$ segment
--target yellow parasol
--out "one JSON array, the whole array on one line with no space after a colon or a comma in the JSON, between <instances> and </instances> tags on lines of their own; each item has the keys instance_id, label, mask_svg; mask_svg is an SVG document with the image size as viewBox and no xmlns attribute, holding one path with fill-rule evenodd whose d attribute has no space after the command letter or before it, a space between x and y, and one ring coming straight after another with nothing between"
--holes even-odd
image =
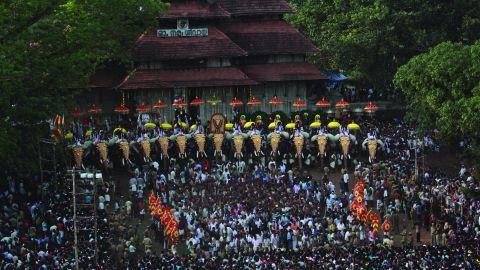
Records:
<instances>
[{"instance_id":1,"label":"yellow parasol","mask_svg":"<svg viewBox=\"0 0 480 270\"><path fill-rule=\"evenodd\" d=\"M184 128L188 125L184 122L180 122L179 125L183 128Z\"/></svg>"},{"instance_id":2,"label":"yellow parasol","mask_svg":"<svg viewBox=\"0 0 480 270\"><path fill-rule=\"evenodd\" d=\"M225 129L230 130L232 130L234 125L232 124L234 123L226 123L225 125Z\"/></svg>"},{"instance_id":3,"label":"yellow parasol","mask_svg":"<svg viewBox=\"0 0 480 270\"><path fill-rule=\"evenodd\" d=\"M121 133L125 134L126 133L126 129L118 127L119 128L115 128L113 133L121 132Z\"/></svg>"},{"instance_id":4,"label":"yellow parasol","mask_svg":"<svg viewBox=\"0 0 480 270\"><path fill-rule=\"evenodd\" d=\"M340 123L336 121L331 121L333 122L328 123L327 127L330 128L336 128L340 127Z\"/></svg>"},{"instance_id":5,"label":"yellow parasol","mask_svg":"<svg viewBox=\"0 0 480 270\"><path fill-rule=\"evenodd\" d=\"M359 130L360 128L361 127L357 124L352 122L353 123L348 124L348 126L347 126L349 130Z\"/></svg>"},{"instance_id":6,"label":"yellow parasol","mask_svg":"<svg viewBox=\"0 0 480 270\"><path fill-rule=\"evenodd\" d=\"M93 131L91 130L87 130L85 134L87 136L91 136Z\"/></svg>"},{"instance_id":7,"label":"yellow parasol","mask_svg":"<svg viewBox=\"0 0 480 270\"><path fill-rule=\"evenodd\" d=\"M268 129L274 129L276 126L276 122L273 122L268 125Z\"/></svg>"},{"instance_id":8,"label":"yellow parasol","mask_svg":"<svg viewBox=\"0 0 480 270\"><path fill-rule=\"evenodd\" d=\"M312 128L320 128L321 126L321 122L316 121L316 122L311 123L310 126Z\"/></svg>"},{"instance_id":9,"label":"yellow parasol","mask_svg":"<svg viewBox=\"0 0 480 270\"><path fill-rule=\"evenodd\" d=\"M295 123L288 123L286 126L287 129L291 129L295 128Z\"/></svg>"},{"instance_id":10,"label":"yellow parasol","mask_svg":"<svg viewBox=\"0 0 480 270\"><path fill-rule=\"evenodd\" d=\"M155 125L157 124L153 123L149 122L151 123L147 123L143 126L146 128L151 128L149 129L154 128L157 126Z\"/></svg>"},{"instance_id":11,"label":"yellow parasol","mask_svg":"<svg viewBox=\"0 0 480 270\"><path fill-rule=\"evenodd\" d=\"M168 123L162 123L160 126L161 128L166 129L171 129L172 127L172 125Z\"/></svg>"},{"instance_id":12,"label":"yellow parasol","mask_svg":"<svg viewBox=\"0 0 480 270\"><path fill-rule=\"evenodd\" d=\"M255 123L253 122L247 122L246 124L245 122L244 128L249 128Z\"/></svg>"},{"instance_id":13,"label":"yellow parasol","mask_svg":"<svg viewBox=\"0 0 480 270\"><path fill-rule=\"evenodd\" d=\"M69 139L73 138L73 133L70 132L68 133L64 136L65 139Z\"/></svg>"},{"instance_id":14,"label":"yellow parasol","mask_svg":"<svg viewBox=\"0 0 480 270\"><path fill-rule=\"evenodd\" d=\"M197 127L195 124L191 126L190 129L192 131L196 129Z\"/></svg>"}]
</instances>

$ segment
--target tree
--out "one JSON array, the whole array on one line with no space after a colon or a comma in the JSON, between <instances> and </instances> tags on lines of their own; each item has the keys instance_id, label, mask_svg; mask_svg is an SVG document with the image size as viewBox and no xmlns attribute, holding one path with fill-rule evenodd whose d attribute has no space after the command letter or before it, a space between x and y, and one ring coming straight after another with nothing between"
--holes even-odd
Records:
<instances>
[{"instance_id":1,"label":"tree","mask_svg":"<svg viewBox=\"0 0 480 270\"><path fill-rule=\"evenodd\" d=\"M395 86L403 92L407 98L408 108L407 117L419 127L419 131L424 132L434 128L438 129L440 136L447 142L456 142L461 139L467 139L469 143L469 149L480 158L478 151L480 147L480 48L480 40L472 45L465 45L460 43L444 42L434 47L427 52L413 58L399 69L394 78Z\"/></svg>"},{"instance_id":2,"label":"tree","mask_svg":"<svg viewBox=\"0 0 480 270\"><path fill-rule=\"evenodd\" d=\"M115 1L99 0L92 1L80 0L25 0L19 1L7 0L0 2L0 159L4 168L19 170L31 169L37 162L32 162L36 137L40 136L46 120L51 118L57 113L65 112L80 89L84 87L93 72L108 61L113 61L127 66L131 65L131 49L139 34L155 24L157 16L165 6L160 0L119 0Z\"/></svg>"},{"instance_id":3,"label":"tree","mask_svg":"<svg viewBox=\"0 0 480 270\"><path fill-rule=\"evenodd\" d=\"M287 15L287 19L315 42L322 52L317 61L325 69L339 68L345 71L350 78L363 84L373 86L381 90L390 89L393 77L397 69L412 57L426 51L433 46L447 40L471 43L480 37L480 7L477 0L443 1L428 0L424 1L402 0L295 0L290 2L297 11L295 14Z\"/></svg>"}]
</instances>

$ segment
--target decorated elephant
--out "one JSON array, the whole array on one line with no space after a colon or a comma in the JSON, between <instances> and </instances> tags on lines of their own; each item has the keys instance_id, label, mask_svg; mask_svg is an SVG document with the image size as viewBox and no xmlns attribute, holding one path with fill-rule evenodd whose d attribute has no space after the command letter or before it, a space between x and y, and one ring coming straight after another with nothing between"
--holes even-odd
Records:
<instances>
[{"instance_id":1,"label":"decorated elephant","mask_svg":"<svg viewBox=\"0 0 480 270\"><path fill-rule=\"evenodd\" d=\"M180 158L185 158L186 156L186 150L187 140L191 138L191 135L189 134L186 135L182 133L181 133L174 135L170 136L170 138L169 139L176 142L178 148L179 154L178 154Z\"/></svg>"},{"instance_id":2,"label":"decorated elephant","mask_svg":"<svg viewBox=\"0 0 480 270\"><path fill-rule=\"evenodd\" d=\"M226 136L227 140L233 140L233 147L235 152L234 153L234 157L239 158L243 157L243 153L242 152L244 145L244 141L247 137L248 139L248 134L244 133L240 133L234 132L233 134L231 133L226 133Z\"/></svg>"},{"instance_id":3,"label":"decorated elephant","mask_svg":"<svg viewBox=\"0 0 480 270\"><path fill-rule=\"evenodd\" d=\"M261 151L262 143L262 136L260 133L251 131L247 133L247 136L252 140L254 148L254 155L257 156L262 155L264 154L262 150Z\"/></svg>"},{"instance_id":4,"label":"decorated elephant","mask_svg":"<svg viewBox=\"0 0 480 270\"><path fill-rule=\"evenodd\" d=\"M369 155L369 160L372 164L375 161L377 149L380 148L380 149L384 149L384 145L383 141L380 140L375 138L367 138L363 141L362 146L362 147L365 151L366 150L368 149Z\"/></svg>"},{"instance_id":5,"label":"decorated elephant","mask_svg":"<svg viewBox=\"0 0 480 270\"><path fill-rule=\"evenodd\" d=\"M329 141L332 142L336 141L335 136L329 133L320 133L313 136L312 137L312 142L316 142L318 147L318 155L321 156L326 156L326 152L327 146Z\"/></svg>"},{"instance_id":6,"label":"decorated elephant","mask_svg":"<svg viewBox=\"0 0 480 270\"><path fill-rule=\"evenodd\" d=\"M342 132L341 133L334 136L334 140L338 140L340 144L342 151L342 158L349 158L349 152L351 144L352 143L356 144L356 137L353 135L348 133Z\"/></svg>"},{"instance_id":7,"label":"decorated elephant","mask_svg":"<svg viewBox=\"0 0 480 270\"><path fill-rule=\"evenodd\" d=\"M160 157L161 159L165 158L169 158L169 153L168 155L170 137L164 136L158 136L156 139L156 140L159 144L160 148Z\"/></svg>"},{"instance_id":8,"label":"decorated elephant","mask_svg":"<svg viewBox=\"0 0 480 270\"><path fill-rule=\"evenodd\" d=\"M223 154L222 149L223 142L225 138L225 129L226 119L224 115L220 113L215 113L217 114L212 115L210 121L210 130L211 134L208 135L213 139L214 147L214 156L220 155L221 156Z\"/></svg>"},{"instance_id":9,"label":"decorated elephant","mask_svg":"<svg viewBox=\"0 0 480 270\"><path fill-rule=\"evenodd\" d=\"M292 134L293 143L295 147L295 153L296 151L295 157L303 157L303 145L304 147L305 140L309 138L309 134L307 132L299 131L295 131L293 135Z\"/></svg>"},{"instance_id":10,"label":"decorated elephant","mask_svg":"<svg viewBox=\"0 0 480 270\"><path fill-rule=\"evenodd\" d=\"M193 135L193 137L195 141L198 148L197 151L197 158L200 156L198 155L202 156L207 157L207 155L205 151L206 135L203 133L198 133Z\"/></svg>"},{"instance_id":11,"label":"decorated elephant","mask_svg":"<svg viewBox=\"0 0 480 270\"><path fill-rule=\"evenodd\" d=\"M276 155L279 154L279 146L282 139L287 139L289 136L287 132L281 131L274 131L267 135L267 139L270 143L271 149L271 153L272 155Z\"/></svg>"}]
</instances>

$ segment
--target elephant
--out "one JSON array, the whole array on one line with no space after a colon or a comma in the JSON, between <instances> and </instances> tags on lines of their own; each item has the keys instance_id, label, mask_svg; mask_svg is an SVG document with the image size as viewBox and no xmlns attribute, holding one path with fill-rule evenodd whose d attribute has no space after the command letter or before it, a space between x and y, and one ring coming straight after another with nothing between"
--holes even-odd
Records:
<instances>
[{"instance_id":1,"label":"elephant","mask_svg":"<svg viewBox=\"0 0 480 270\"><path fill-rule=\"evenodd\" d=\"M207 157L205 150L206 137L204 133L195 133L197 134L192 134L189 136L193 137L196 143L198 148L197 151L197 158L200 156L198 155L202 156Z\"/></svg>"},{"instance_id":2,"label":"elephant","mask_svg":"<svg viewBox=\"0 0 480 270\"><path fill-rule=\"evenodd\" d=\"M296 134L292 135L293 141L295 148L296 152L295 157L299 157L299 156L303 157L303 148L305 140L308 139L309 135L307 132L296 132L294 133Z\"/></svg>"},{"instance_id":3,"label":"elephant","mask_svg":"<svg viewBox=\"0 0 480 270\"><path fill-rule=\"evenodd\" d=\"M369 160L372 164L375 161L377 148L384 149L384 142L378 139L367 138L363 141L362 145L362 149L367 150L368 147L369 156Z\"/></svg>"},{"instance_id":4,"label":"elephant","mask_svg":"<svg viewBox=\"0 0 480 270\"><path fill-rule=\"evenodd\" d=\"M225 134L223 133L213 133L215 134L210 134L209 137L213 138L214 146L215 150L214 151L214 155L217 156L217 154L220 154L220 156L223 154L222 147L225 136Z\"/></svg>"},{"instance_id":5,"label":"elephant","mask_svg":"<svg viewBox=\"0 0 480 270\"><path fill-rule=\"evenodd\" d=\"M262 135L257 133L249 132L248 131L247 136L250 137L253 143L254 149L254 155L257 156L262 155L264 154L261 149L262 145Z\"/></svg>"},{"instance_id":6,"label":"elephant","mask_svg":"<svg viewBox=\"0 0 480 270\"><path fill-rule=\"evenodd\" d=\"M343 155L342 158L349 158L349 151L351 143L356 143L356 138L354 135L350 134L346 135L346 134L341 133L334 136L334 139L339 141L341 146Z\"/></svg>"},{"instance_id":7,"label":"elephant","mask_svg":"<svg viewBox=\"0 0 480 270\"><path fill-rule=\"evenodd\" d=\"M179 158L186 157L186 150L187 140L191 138L191 136L190 134L184 135L186 134L176 134L178 135L174 135L170 136L170 140L175 141L176 141L179 151Z\"/></svg>"},{"instance_id":8,"label":"elephant","mask_svg":"<svg viewBox=\"0 0 480 270\"><path fill-rule=\"evenodd\" d=\"M163 159L164 157L169 158L168 150L169 148L169 142L170 138L166 136L160 136L156 138L156 142L157 140L160 146L160 150L161 154L160 153L160 158Z\"/></svg>"},{"instance_id":9,"label":"elephant","mask_svg":"<svg viewBox=\"0 0 480 270\"><path fill-rule=\"evenodd\" d=\"M226 136L227 140L232 140L233 138L233 144L235 152L234 153L234 157L239 158L243 157L242 150L243 150L244 142L244 138L245 140L248 136L248 135L244 133L234 134L226 133Z\"/></svg>"},{"instance_id":10,"label":"elephant","mask_svg":"<svg viewBox=\"0 0 480 270\"><path fill-rule=\"evenodd\" d=\"M267 139L269 140L271 148L272 149L271 154L274 155L279 154L279 150L278 150L282 137L286 139L287 137L288 139L288 133L286 132L281 132L275 131L268 134Z\"/></svg>"},{"instance_id":11,"label":"elephant","mask_svg":"<svg viewBox=\"0 0 480 270\"><path fill-rule=\"evenodd\" d=\"M326 133L322 134L319 134L312 136L312 142L317 142L318 148L319 153L317 154L320 156L326 156L326 150L328 142L329 141L333 142L334 140L335 142L335 138L332 134Z\"/></svg>"}]
</instances>

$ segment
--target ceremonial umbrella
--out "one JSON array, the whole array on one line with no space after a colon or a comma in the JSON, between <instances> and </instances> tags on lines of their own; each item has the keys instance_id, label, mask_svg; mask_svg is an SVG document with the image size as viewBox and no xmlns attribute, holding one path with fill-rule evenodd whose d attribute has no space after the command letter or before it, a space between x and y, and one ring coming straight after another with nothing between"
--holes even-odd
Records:
<instances>
[{"instance_id":1,"label":"ceremonial umbrella","mask_svg":"<svg viewBox=\"0 0 480 270\"><path fill-rule=\"evenodd\" d=\"M318 107L325 108L330 107L331 105L329 101L325 100L325 98L322 98L324 99L318 101L315 105Z\"/></svg>"},{"instance_id":2,"label":"ceremonial umbrella","mask_svg":"<svg viewBox=\"0 0 480 270\"><path fill-rule=\"evenodd\" d=\"M122 104L123 105L121 105L114 107L113 111L120 114L128 114L130 110L129 109L129 108Z\"/></svg>"},{"instance_id":3,"label":"ceremonial umbrella","mask_svg":"<svg viewBox=\"0 0 480 270\"><path fill-rule=\"evenodd\" d=\"M261 101L259 99L252 97L248 102L247 104L250 105L260 105L261 103Z\"/></svg>"},{"instance_id":4,"label":"ceremonial umbrella","mask_svg":"<svg viewBox=\"0 0 480 270\"><path fill-rule=\"evenodd\" d=\"M160 100L159 100L154 104L153 104L152 108L155 109L162 109L167 107L167 104L164 103Z\"/></svg>"},{"instance_id":5,"label":"ceremonial umbrella","mask_svg":"<svg viewBox=\"0 0 480 270\"><path fill-rule=\"evenodd\" d=\"M149 106L143 104L141 105L140 105L136 107L136 111L140 113L147 112L150 110Z\"/></svg>"},{"instance_id":6,"label":"ceremonial umbrella","mask_svg":"<svg viewBox=\"0 0 480 270\"><path fill-rule=\"evenodd\" d=\"M295 101L294 101L292 106L295 107L307 107L307 103L304 101L299 99Z\"/></svg>"},{"instance_id":7,"label":"ceremonial umbrella","mask_svg":"<svg viewBox=\"0 0 480 270\"><path fill-rule=\"evenodd\" d=\"M91 114L96 114L102 112L102 109L94 104L88 109L88 113Z\"/></svg>"},{"instance_id":8,"label":"ceremonial umbrella","mask_svg":"<svg viewBox=\"0 0 480 270\"><path fill-rule=\"evenodd\" d=\"M195 106L199 105L204 104L204 100L197 97L191 101L190 104L190 105Z\"/></svg>"},{"instance_id":9,"label":"ceremonial umbrella","mask_svg":"<svg viewBox=\"0 0 480 270\"><path fill-rule=\"evenodd\" d=\"M84 113L80 110L76 108L76 109L73 110L69 113L74 117L81 117L83 114Z\"/></svg>"},{"instance_id":10,"label":"ceremonial umbrella","mask_svg":"<svg viewBox=\"0 0 480 270\"><path fill-rule=\"evenodd\" d=\"M369 104L364 107L364 110L368 112L368 113L372 113L378 110L379 108L375 103L369 102Z\"/></svg>"},{"instance_id":11,"label":"ceremonial umbrella","mask_svg":"<svg viewBox=\"0 0 480 270\"><path fill-rule=\"evenodd\" d=\"M185 106L188 104L181 99L177 99L179 100L175 100L172 105L172 106L176 107L180 107Z\"/></svg>"},{"instance_id":12,"label":"ceremonial umbrella","mask_svg":"<svg viewBox=\"0 0 480 270\"><path fill-rule=\"evenodd\" d=\"M283 101L279 98L276 96L274 96L269 102L269 104L276 105L283 104Z\"/></svg>"},{"instance_id":13,"label":"ceremonial umbrella","mask_svg":"<svg viewBox=\"0 0 480 270\"><path fill-rule=\"evenodd\" d=\"M345 108L349 106L350 104L342 99L334 105L336 106L334 107L339 108Z\"/></svg>"},{"instance_id":14,"label":"ceremonial umbrella","mask_svg":"<svg viewBox=\"0 0 480 270\"><path fill-rule=\"evenodd\" d=\"M239 106L243 105L243 102L235 97L234 97L229 104L231 105L229 106Z\"/></svg>"}]
</instances>

